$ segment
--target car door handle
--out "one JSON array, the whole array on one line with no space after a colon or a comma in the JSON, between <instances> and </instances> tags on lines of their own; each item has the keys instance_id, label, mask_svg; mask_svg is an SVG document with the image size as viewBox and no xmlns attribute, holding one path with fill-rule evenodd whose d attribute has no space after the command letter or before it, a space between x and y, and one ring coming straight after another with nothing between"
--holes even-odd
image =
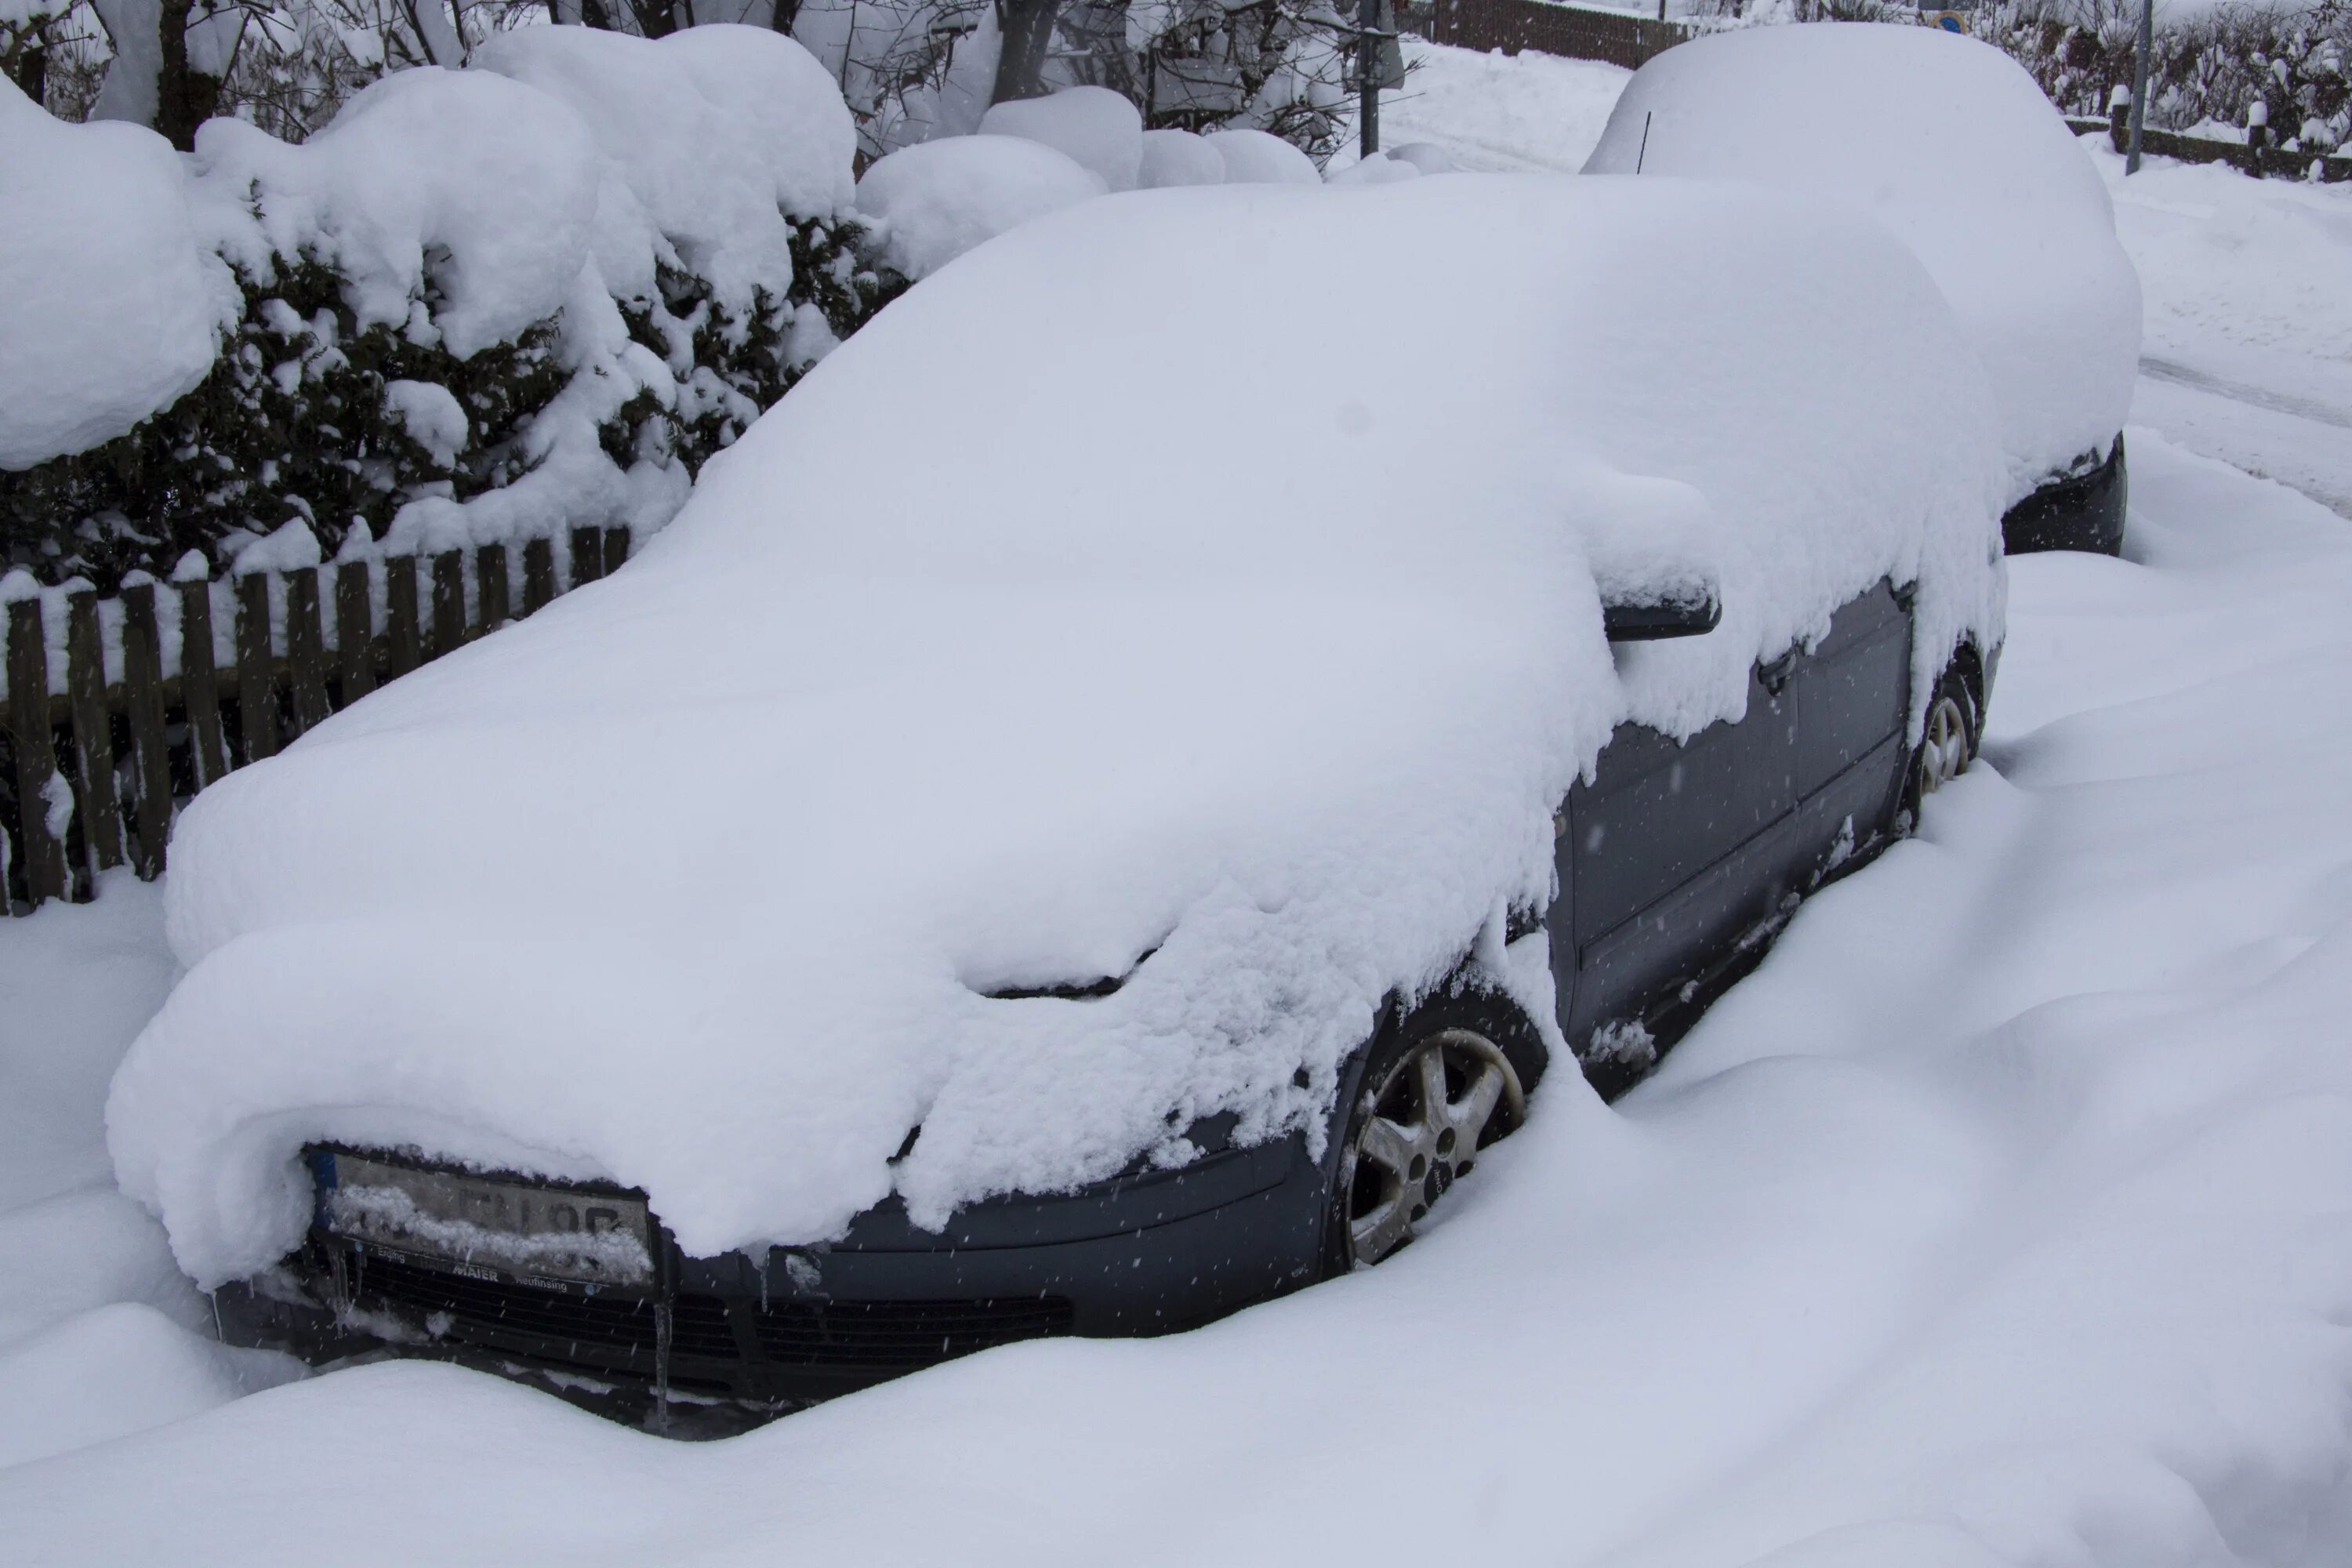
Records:
<instances>
[{"instance_id":1,"label":"car door handle","mask_svg":"<svg viewBox=\"0 0 2352 1568\"><path fill-rule=\"evenodd\" d=\"M1792 647L1781 656L1770 661L1757 666L1758 679L1768 693L1776 698L1782 694L1793 671L1798 657L1798 649Z\"/></svg>"}]
</instances>

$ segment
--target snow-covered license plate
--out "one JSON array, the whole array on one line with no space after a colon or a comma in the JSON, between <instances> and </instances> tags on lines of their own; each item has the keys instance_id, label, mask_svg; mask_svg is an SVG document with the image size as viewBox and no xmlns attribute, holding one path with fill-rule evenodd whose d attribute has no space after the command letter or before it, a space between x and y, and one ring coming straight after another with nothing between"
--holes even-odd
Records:
<instances>
[{"instance_id":1,"label":"snow-covered license plate","mask_svg":"<svg viewBox=\"0 0 2352 1568\"><path fill-rule=\"evenodd\" d=\"M330 1233L390 1249L477 1277L493 1274L604 1285L652 1285L651 1220L644 1200L407 1165L340 1152L316 1154L320 1221Z\"/></svg>"}]
</instances>

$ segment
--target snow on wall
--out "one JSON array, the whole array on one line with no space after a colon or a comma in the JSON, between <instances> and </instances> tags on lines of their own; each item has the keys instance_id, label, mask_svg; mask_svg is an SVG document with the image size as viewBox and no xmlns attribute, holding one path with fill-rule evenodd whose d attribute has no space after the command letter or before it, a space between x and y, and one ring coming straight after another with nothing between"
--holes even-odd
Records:
<instances>
[{"instance_id":1,"label":"snow on wall","mask_svg":"<svg viewBox=\"0 0 2352 1568\"><path fill-rule=\"evenodd\" d=\"M1969 38L1909 25L1821 24L1747 29L1699 38L1657 56L1627 83L1585 173L1707 175L1750 180L1861 205L1916 252L1944 290L1991 375L2000 406L2013 502L2089 451L2105 452L2128 410L2142 326L2139 279L2116 237L2111 202L2096 170L2032 78L2002 52Z\"/></svg>"},{"instance_id":2,"label":"snow on wall","mask_svg":"<svg viewBox=\"0 0 2352 1568\"><path fill-rule=\"evenodd\" d=\"M980 134L1018 137L1055 148L1098 176L1114 192L1136 188L1143 151L1141 113L1126 97L1103 87L1069 87L1046 96L995 104L981 118Z\"/></svg>"},{"instance_id":3,"label":"snow on wall","mask_svg":"<svg viewBox=\"0 0 2352 1568\"><path fill-rule=\"evenodd\" d=\"M963 252L1023 223L1108 193L1103 179L1066 154L1039 142L1008 135L941 138L900 149L875 162L856 184L857 210L879 233L885 263L908 279L924 279Z\"/></svg>"},{"instance_id":4,"label":"snow on wall","mask_svg":"<svg viewBox=\"0 0 2352 1568\"><path fill-rule=\"evenodd\" d=\"M194 387L211 368L224 321L234 317L237 298L226 268L197 246L182 161L163 139L144 128L114 123L75 125L58 121L0 77L0 468L20 468L99 445Z\"/></svg>"},{"instance_id":5,"label":"snow on wall","mask_svg":"<svg viewBox=\"0 0 2352 1568\"><path fill-rule=\"evenodd\" d=\"M1222 156L1197 133L1175 129L1157 129L1143 132L1141 157L1137 184L1144 189L1182 185L1217 184L1223 182L1224 167Z\"/></svg>"},{"instance_id":6,"label":"snow on wall","mask_svg":"<svg viewBox=\"0 0 2352 1568\"><path fill-rule=\"evenodd\" d=\"M1224 182L1228 184L1268 183L1275 184L1314 184L1322 177L1311 160L1290 142L1265 132L1244 128L1219 130L1206 133L1202 139L1219 153L1225 165Z\"/></svg>"},{"instance_id":7,"label":"snow on wall","mask_svg":"<svg viewBox=\"0 0 2352 1568\"><path fill-rule=\"evenodd\" d=\"M1186 188L1096 201L1013 231L910 290L711 466L683 515L626 570L406 679L198 797L174 839L169 926L186 974L114 1082L109 1139L124 1188L163 1215L182 1264L208 1283L270 1263L310 1213L296 1148L320 1135L641 1185L689 1253L824 1237L895 1189L926 1225L992 1191L1066 1188L1177 1147L1192 1117L1234 1110L1244 1142L1320 1126L1342 1061L1387 994L1433 984L1507 909L1549 897L1552 808L1622 719L1686 733L1742 709L1751 661L1825 629L1832 607L1884 575L1920 582L1921 671L1964 633L2000 635L2000 466L1983 375L1918 264L1872 225L1779 195L1685 183L1464 176L1360 189ZM1726 619L1708 637L1612 651L1602 637L1589 540L1624 570L1644 520L1717 568ZM1394 289L1468 249L1503 258L1474 292ZM1127 974L1102 1000L992 1000L991 990Z\"/></svg>"}]
</instances>

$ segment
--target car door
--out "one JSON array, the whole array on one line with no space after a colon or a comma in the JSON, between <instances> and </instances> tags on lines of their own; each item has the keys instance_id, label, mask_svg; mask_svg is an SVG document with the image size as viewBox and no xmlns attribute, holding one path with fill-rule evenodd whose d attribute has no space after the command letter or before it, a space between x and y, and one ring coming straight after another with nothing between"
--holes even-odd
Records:
<instances>
[{"instance_id":1,"label":"car door","mask_svg":"<svg viewBox=\"0 0 2352 1568\"><path fill-rule=\"evenodd\" d=\"M1884 581L1837 611L1828 634L1797 665L1791 683L1800 740L1796 776L1799 822L1794 839L1812 871L1831 870L1885 832L1897 805L1905 758L1913 640L1910 597Z\"/></svg>"},{"instance_id":2,"label":"car door","mask_svg":"<svg viewBox=\"0 0 2352 1568\"><path fill-rule=\"evenodd\" d=\"M1573 788L1558 826L1556 852L1561 903L1549 921L1564 1032L1580 1054L1638 1054L1643 1042L1626 1028L1700 973L1738 938L1772 910L1780 897L1801 753L1798 713L1785 685L1796 660L1782 658L1751 672L1747 712L1740 721L1717 723L1682 743L1645 726L1622 726L1598 760L1593 778Z\"/></svg>"}]
</instances>

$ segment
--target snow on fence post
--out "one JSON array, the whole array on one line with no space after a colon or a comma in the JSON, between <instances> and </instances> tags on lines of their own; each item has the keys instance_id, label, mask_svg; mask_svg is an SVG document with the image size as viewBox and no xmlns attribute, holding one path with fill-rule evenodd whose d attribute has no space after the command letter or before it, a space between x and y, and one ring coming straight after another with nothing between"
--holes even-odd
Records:
<instances>
[{"instance_id":1,"label":"snow on fence post","mask_svg":"<svg viewBox=\"0 0 2352 1568\"><path fill-rule=\"evenodd\" d=\"M78 811L91 877L124 864L120 805L116 788L114 751L107 703L103 648L95 592L74 593L68 598L68 689L76 766Z\"/></svg>"},{"instance_id":2,"label":"snow on fence post","mask_svg":"<svg viewBox=\"0 0 2352 1568\"><path fill-rule=\"evenodd\" d=\"M143 582L126 586L121 595L124 609L123 639L124 701L131 742L134 782L134 871L143 879L152 879L162 870L172 814L173 791L170 774L167 712L153 584Z\"/></svg>"},{"instance_id":3,"label":"snow on fence post","mask_svg":"<svg viewBox=\"0 0 2352 1568\"><path fill-rule=\"evenodd\" d=\"M49 830L56 766L47 674L46 635L41 600L33 595L8 604L7 658L10 731L16 763L20 837L28 899L33 905L66 896L67 887L65 847ZM5 903L5 889L0 889L0 903Z\"/></svg>"}]
</instances>

